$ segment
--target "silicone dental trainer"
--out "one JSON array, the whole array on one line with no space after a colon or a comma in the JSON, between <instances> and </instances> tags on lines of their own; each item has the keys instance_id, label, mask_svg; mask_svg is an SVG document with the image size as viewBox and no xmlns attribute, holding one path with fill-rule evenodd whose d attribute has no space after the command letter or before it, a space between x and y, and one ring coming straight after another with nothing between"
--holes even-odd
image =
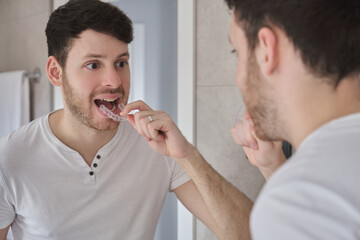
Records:
<instances>
[{"instance_id":1,"label":"silicone dental trainer","mask_svg":"<svg viewBox=\"0 0 360 240\"><path fill-rule=\"evenodd\" d=\"M105 105L100 105L100 110L108 117L115 121L119 121L118 122L126 120L125 117L123 117L114 113L107 108L106 109ZM120 111L124 108L124 104L122 103L121 102L118 106L120 110Z\"/></svg>"}]
</instances>

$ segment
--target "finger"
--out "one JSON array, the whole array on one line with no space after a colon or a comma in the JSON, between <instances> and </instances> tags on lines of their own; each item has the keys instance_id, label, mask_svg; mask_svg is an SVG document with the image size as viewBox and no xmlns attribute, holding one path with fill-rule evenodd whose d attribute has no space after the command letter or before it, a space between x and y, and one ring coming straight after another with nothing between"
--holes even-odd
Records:
<instances>
[{"instance_id":1,"label":"finger","mask_svg":"<svg viewBox=\"0 0 360 240\"><path fill-rule=\"evenodd\" d=\"M239 122L231 129L231 133L236 143L242 146L251 147L249 148L257 149L257 142L256 140L251 133L251 131L249 121L245 120L243 120Z\"/></svg>"},{"instance_id":2,"label":"finger","mask_svg":"<svg viewBox=\"0 0 360 240\"><path fill-rule=\"evenodd\" d=\"M136 125L138 130L139 130L139 133L149 139L151 138L151 136L149 132L148 125L150 122L150 118L149 120L148 116L152 116L151 112L147 111L141 111L134 114L135 122Z\"/></svg>"},{"instance_id":3,"label":"finger","mask_svg":"<svg viewBox=\"0 0 360 240\"><path fill-rule=\"evenodd\" d=\"M268 151L274 148L274 141L267 141L266 139L266 141L259 138L256 133L255 128L252 124L251 129L251 133L253 137L256 141L258 145L258 148L261 149L263 150L261 151Z\"/></svg>"},{"instance_id":4,"label":"finger","mask_svg":"<svg viewBox=\"0 0 360 240\"><path fill-rule=\"evenodd\" d=\"M133 113L135 114L131 114L127 115L127 120L129 121L139 134L146 138L147 138L144 133L139 122L139 118L138 113Z\"/></svg>"},{"instance_id":5,"label":"finger","mask_svg":"<svg viewBox=\"0 0 360 240\"><path fill-rule=\"evenodd\" d=\"M142 131L136 124L135 122L135 118L133 114L129 114L128 116L127 114L127 119L129 123L130 121L130 124L134 127L136 131L148 141L150 140Z\"/></svg>"},{"instance_id":6,"label":"finger","mask_svg":"<svg viewBox=\"0 0 360 240\"><path fill-rule=\"evenodd\" d=\"M162 111L141 111L135 114L135 121L138 126L142 131L142 132L146 137L150 138L154 138L154 140L159 140L159 141L163 140L163 137L161 137L161 132L159 136L158 134L161 126L160 125L158 129L151 129L151 123L156 122L160 121L158 120L164 121L171 118L164 112ZM152 125L153 127L154 128L155 125ZM149 117L151 117L151 121L150 119Z\"/></svg>"},{"instance_id":7,"label":"finger","mask_svg":"<svg viewBox=\"0 0 360 240\"><path fill-rule=\"evenodd\" d=\"M254 154L254 150L250 148L246 147L243 147L243 150L245 154L248 161L254 166L258 167L258 165L255 159Z\"/></svg>"},{"instance_id":8,"label":"finger","mask_svg":"<svg viewBox=\"0 0 360 240\"><path fill-rule=\"evenodd\" d=\"M258 144L258 148L261 149L262 152L267 152L271 153L278 152L278 156L284 155L281 147L282 146L282 142L280 141L266 141L259 139L260 138L257 136L253 125L252 128L251 132L253 136L256 140Z\"/></svg>"},{"instance_id":9,"label":"finger","mask_svg":"<svg viewBox=\"0 0 360 240\"><path fill-rule=\"evenodd\" d=\"M257 140L252 133L253 129L253 123L250 117L250 114L249 116L247 111L244 116L244 125L243 123L245 130L244 130L246 133L247 141L250 147L255 150L259 147L258 146Z\"/></svg>"},{"instance_id":10,"label":"finger","mask_svg":"<svg viewBox=\"0 0 360 240\"><path fill-rule=\"evenodd\" d=\"M252 132L251 123L248 123L249 125L248 129L249 139L250 148L254 149L252 150L257 150L259 149L259 145L258 138L256 138L256 134L253 134Z\"/></svg>"},{"instance_id":11,"label":"finger","mask_svg":"<svg viewBox=\"0 0 360 240\"><path fill-rule=\"evenodd\" d=\"M243 117L243 119L250 120L251 118L248 112L249 111L246 111Z\"/></svg>"},{"instance_id":12,"label":"finger","mask_svg":"<svg viewBox=\"0 0 360 240\"><path fill-rule=\"evenodd\" d=\"M177 129L177 128L170 116L165 112L161 111L155 111L155 112L152 116L153 120L152 122L148 124L148 128L151 135L154 140L159 141L164 141L166 137L167 132L171 129Z\"/></svg>"},{"instance_id":13,"label":"finger","mask_svg":"<svg viewBox=\"0 0 360 240\"><path fill-rule=\"evenodd\" d=\"M151 136L151 139L156 141L159 142L164 141L165 139L165 135L162 131L158 130L159 127L160 129L162 124L160 120L158 120L153 122L152 122L148 124L148 129Z\"/></svg>"},{"instance_id":14,"label":"finger","mask_svg":"<svg viewBox=\"0 0 360 240\"><path fill-rule=\"evenodd\" d=\"M248 141L247 138L248 138L247 136L246 129L244 128L242 123L237 123L231 130L231 132L232 136L237 144L243 146L250 146Z\"/></svg>"},{"instance_id":15,"label":"finger","mask_svg":"<svg viewBox=\"0 0 360 240\"><path fill-rule=\"evenodd\" d=\"M256 134L255 129L254 123L253 123L251 119L247 120L247 121L249 129L249 134L252 136L248 138L252 140L250 140L250 147L255 150L258 150L259 148L259 142L261 141Z\"/></svg>"},{"instance_id":16,"label":"finger","mask_svg":"<svg viewBox=\"0 0 360 240\"><path fill-rule=\"evenodd\" d=\"M134 110L145 111L150 111L152 110L147 104L140 100L134 102L126 104L120 113L121 116L125 116L130 112Z\"/></svg>"},{"instance_id":17,"label":"finger","mask_svg":"<svg viewBox=\"0 0 360 240\"><path fill-rule=\"evenodd\" d=\"M148 125L149 132L152 138L156 141L164 141L166 137L166 133L165 132L167 128L167 126L168 128L172 122L173 124L173 122L169 115L162 111L154 111L156 112L152 115L153 121L150 123Z\"/></svg>"},{"instance_id":18,"label":"finger","mask_svg":"<svg viewBox=\"0 0 360 240\"><path fill-rule=\"evenodd\" d=\"M130 122L132 126L136 129L136 126L134 116L133 114L129 114L128 116L127 114L127 118L128 122Z\"/></svg>"},{"instance_id":19,"label":"finger","mask_svg":"<svg viewBox=\"0 0 360 240\"><path fill-rule=\"evenodd\" d=\"M242 134L237 133L239 132L238 126L234 126L230 131L233 138L236 144L243 146L246 146L246 144L243 139L241 135Z\"/></svg>"}]
</instances>

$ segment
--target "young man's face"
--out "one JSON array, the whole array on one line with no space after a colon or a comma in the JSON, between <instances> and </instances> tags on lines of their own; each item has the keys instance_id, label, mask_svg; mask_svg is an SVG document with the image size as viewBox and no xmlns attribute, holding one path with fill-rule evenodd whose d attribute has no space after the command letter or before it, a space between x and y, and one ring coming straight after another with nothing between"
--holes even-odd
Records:
<instances>
[{"instance_id":1,"label":"young man's face","mask_svg":"<svg viewBox=\"0 0 360 240\"><path fill-rule=\"evenodd\" d=\"M230 27L229 38L232 45L236 53L238 61L237 66L236 82L241 92L248 111L254 123L257 136L264 140L273 140L277 138L276 122L278 122L277 117L278 117L275 103L273 100L272 91L270 91L269 86L260 71L255 52L256 51L250 52L244 30L239 26L233 13Z\"/></svg>"},{"instance_id":2,"label":"young man's face","mask_svg":"<svg viewBox=\"0 0 360 240\"><path fill-rule=\"evenodd\" d=\"M104 105L109 109L116 114L120 112L117 106L120 102L126 104L129 96L130 78L128 45L112 36L88 29L81 33L78 38L73 39L67 58L63 76L63 84L62 88L66 106L65 107L75 118L87 126L99 130L115 129L119 123L114 121L107 117L99 108L100 105Z\"/></svg>"}]
</instances>

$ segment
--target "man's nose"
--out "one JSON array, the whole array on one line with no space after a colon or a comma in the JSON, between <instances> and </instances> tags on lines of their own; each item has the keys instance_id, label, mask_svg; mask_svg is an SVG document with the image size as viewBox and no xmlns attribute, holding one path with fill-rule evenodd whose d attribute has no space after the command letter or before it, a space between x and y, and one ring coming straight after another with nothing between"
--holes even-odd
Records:
<instances>
[{"instance_id":1,"label":"man's nose","mask_svg":"<svg viewBox=\"0 0 360 240\"><path fill-rule=\"evenodd\" d=\"M103 86L114 88L116 88L120 86L121 84L121 78L119 73L116 69L112 68L109 68L106 72L105 76L103 76L103 80L102 82Z\"/></svg>"}]
</instances>

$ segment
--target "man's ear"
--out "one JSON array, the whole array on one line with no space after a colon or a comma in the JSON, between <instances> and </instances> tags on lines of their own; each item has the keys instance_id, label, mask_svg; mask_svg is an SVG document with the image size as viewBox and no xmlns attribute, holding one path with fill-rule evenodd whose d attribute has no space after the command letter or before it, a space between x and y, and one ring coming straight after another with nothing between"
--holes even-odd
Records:
<instances>
[{"instance_id":1,"label":"man's ear","mask_svg":"<svg viewBox=\"0 0 360 240\"><path fill-rule=\"evenodd\" d=\"M277 67L279 58L278 45L278 41L276 33L271 29L267 27L266 27L259 29L258 36L258 40L259 42L257 55L258 59L259 65L263 73L263 74L268 75L272 74L273 72Z\"/></svg>"},{"instance_id":2,"label":"man's ear","mask_svg":"<svg viewBox=\"0 0 360 240\"><path fill-rule=\"evenodd\" d=\"M50 56L47 61L46 69L47 71L47 75L49 79L50 82L55 86L61 86L62 84L62 77L63 71L62 73L62 68L55 57L54 56Z\"/></svg>"}]
</instances>

